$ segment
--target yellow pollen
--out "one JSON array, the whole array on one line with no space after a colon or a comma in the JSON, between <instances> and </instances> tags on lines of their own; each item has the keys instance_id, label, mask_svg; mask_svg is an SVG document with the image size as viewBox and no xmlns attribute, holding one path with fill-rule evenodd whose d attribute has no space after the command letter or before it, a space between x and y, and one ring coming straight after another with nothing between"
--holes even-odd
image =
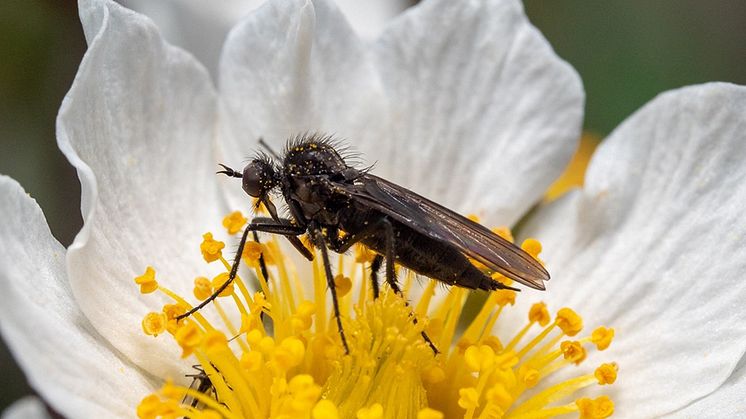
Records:
<instances>
[{"instance_id":1,"label":"yellow pollen","mask_svg":"<svg viewBox=\"0 0 746 419\"><path fill-rule=\"evenodd\" d=\"M583 326L583 322L581 317L571 309L567 308L563 308L558 311L556 320L555 321L556 325L562 330L564 334L571 337L574 336L582 330Z\"/></svg>"},{"instance_id":2,"label":"yellow pollen","mask_svg":"<svg viewBox=\"0 0 746 419\"><path fill-rule=\"evenodd\" d=\"M424 371L422 375L425 382L432 384L436 384L441 382L446 379L446 375L445 371L441 368L436 366L431 366Z\"/></svg>"},{"instance_id":3,"label":"yellow pollen","mask_svg":"<svg viewBox=\"0 0 746 419\"><path fill-rule=\"evenodd\" d=\"M459 390L459 395L458 404L461 408L466 409L475 409L478 405L479 397L479 393L476 388L472 387L464 388Z\"/></svg>"},{"instance_id":4,"label":"yellow pollen","mask_svg":"<svg viewBox=\"0 0 746 419\"><path fill-rule=\"evenodd\" d=\"M577 400L576 403L578 407L581 419L601 419L606 418L612 415L614 411L614 403L606 396L601 396L595 399L582 398Z\"/></svg>"},{"instance_id":5,"label":"yellow pollen","mask_svg":"<svg viewBox=\"0 0 746 419\"><path fill-rule=\"evenodd\" d=\"M300 364L304 358L305 352L305 347L302 341L294 337L290 337L283 340L279 346L274 351L274 360L281 369L287 370Z\"/></svg>"},{"instance_id":6,"label":"yellow pollen","mask_svg":"<svg viewBox=\"0 0 746 419\"><path fill-rule=\"evenodd\" d=\"M220 288L224 283L228 281L229 277L229 273L225 272L220 274L213 278L212 283L211 282L213 292ZM217 296L224 297L232 295L234 290L234 283L232 282ZM196 295L196 282L195 284L195 297Z\"/></svg>"},{"instance_id":7,"label":"yellow pollen","mask_svg":"<svg viewBox=\"0 0 746 419\"><path fill-rule=\"evenodd\" d=\"M536 259L538 259L538 255L542 252L542 247L541 243L537 240L532 238L528 238L522 243L521 248L532 256Z\"/></svg>"},{"instance_id":8,"label":"yellow pollen","mask_svg":"<svg viewBox=\"0 0 746 419\"><path fill-rule=\"evenodd\" d=\"M252 264L258 262L260 257L264 252L261 244L256 242L250 241L246 241L244 249L242 255L243 260L248 263Z\"/></svg>"},{"instance_id":9,"label":"yellow pollen","mask_svg":"<svg viewBox=\"0 0 746 419\"><path fill-rule=\"evenodd\" d=\"M492 348L495 353L497 353L502 352L504 347L503 346L500 340L495 336L491 335L482 339L482 344L486 345Z\"/></svg>"},{"instance_id":10,"label":"yellow pollen","mask_svg":"<svg viewBox=\"0 0 746 419\"><path fill-rule=\"evenodd\" d=\"M414 273L403 269L398 272L404 298L382 283L378 300L372 298L370 263L377 254L357 244L353 255L334 255L334 280L349 353L345 353L331 306L325 273L316 248L308 246L314 257L312 282L297 275L307 269L296 269L282 252L283 239L265 234L260 243L247 241L242 257L245 264L220 298L177 323L176 318L195 305L156 282L152 267L134 281L143 289L161 292L172 301L144 317L142 324L144 334L172 336L184 357L191 357L201 372L183 372L196 379L189 388L176 378L137 405L138 417L151 419L185 417L204 419L291 418L335 419L355 418L480 419L547 417L577 412L583 417L604 417L614 411L609 398L579 399L576 393L589 387L614 383L618 369L615 363L602 364L594 370L582 366L576 376L557 382L567 375L554 373L586 359L586 351L606 349L614 336L613 329L601 327L577 341L565 339L580 332L584 321L573 310L562 308L553 322L545 303L533 304L523 325L513 336L496 336L504 310L513 310L520 293L504 289L489 293L479 307L470 306L470 290L452 286L441 301L432 297L439 283L430 280L419 300L407 303L417 278ZM196 301L204 301L228 279L231 264L221 255L225 245L206 232L200 248L207 263L219 260L223 270L210 279L194 274L185 280L193 280ZM229 236L238 233L247 221L240 213L232 213L223 220ZM523 243L528 252L537 255L542 245L529 240ZM494 273L494 279L510 285L510 279ZM503 228L498 233L512 241L510 230ZM438 350L437 355L423 337L423 331ZM259 256L263 256L268 269L260 269ZM309 293L305 285L310 282L314 289Z\"/></svg>"},{"instance_id":11,"label":"yellow pollen","mask_svg":"<svg viewBox=\"0 0 746 419\"><path fill-rule=\"evenodd\" d=\"M539 372L537 369L523 365L519 370L519 377L527 388L531 388L537 385L541 377Z\"/></svg>"},{"instance_id":12,"label":"yellow pollen","mask_svg":"<svg viewBox=\"0 0 746 419\"><path fill-rule=\"evenodd\" d=\"M339 415L337 407L331 401L321 399L312 410L312 419L339 419Z\"/></svg>"},{"instance_id":13,"label":"yellow pollen","mask_svg":"<svg viewBox=\"0 0 746 419\"><path fill-rule=\"evenodd\" d=\"M467 348L464 355L466 362L470 369L472 371L476 372L492 368L495 362L495 354L493 349L489 346L485 345L479 346L471 346Z\"/></svg>"},{"instance_id":14,"label":"yellow pollen","mask_svg":"<svg viewBox=\"0 0 746 419\"><path fill-rule=\"evenodd\" d=\"M350 278L345 276L341 274L335 275L334 281L337 292L338 297L340 298L346 295L351 290L352 286L352 282Z\"/></svg>"},{"instance_id":15,"label":"yellow pollen","mask_svg":"<svg viewBox=\"0 0 746 419\"><path fill-rule=\"evenodd\" d=\"M268 214L268 212L265 207L263 203L257 198L252 198L252 208L254 208L254 212L257 214Z\"/></svg>"},{"instance_id":16,"label":"yellow pollen","mask_svg":"<svg viewBox=\"0 0 746 419\"><path fill-rule=\"evenodd\" d=\"M417 419L443 419L444 417L443 413L439 411L430 408L426 408L421 410L417 413Z\"/></svg>"},{"instance_id":17,"label":"yellow pollen","mask_svg":"<svg viewBox=\"0 0 746 419\"><path fill-rule=\"evenodd\" d=\"M209 279L204 277L198 277L194 279L194 284L193 295L199 300L204 300L208 298L212 293L212 285Z\"/></svg>"},{"instance_id":18,"label":"yellow pollen","mask_svg":"<svg viewBox=\"0 0 746 419\"><path fill-rule=\"evenodd\" d=\"M145 294L151 293L158 289L158 284L155 278L155 271L152 267L148 266L144 274L135 278L134 282L140 286L140 293Z\"/></svg>"},{"instance_id":19,"label":"yellow pollen","mask_svg":"<svg viewBox=\"0 0 746 419\"><path fill-rule=\"evenodd\" d=\"M212 233L207 232L203 236L203 241L200 246L201 252L205 261L209 263L218 260L222 257L222 249L226 246L223 242L214 240Z\"/></svg>"},{"instance_id":20,"label":"yellow pollen","mask_svg":"<svg viewBox=\"0 0 746 419\"><path fill-rule=\"evenodd\" d=\"M187 310L186 308L178 304L165 304L162 309L162 313L166 316L166 329L169 333L173 335L179 327L176 317L185 313Z\"/></svg>"},{"instance_id":21,"label":"yellow pollen","mask_svg":"<svg viewBox=\"0 0 746 419\"><path fill-rule=\"evenodd\" d=\"M581 363L586 357L586 352L579 341L562 341L560 347L562 352L565 360L575 363L577 365Z\"/></svg>"},{"instance_id":22,"label":"yellow pollen","mask_svg":"<svg viewBox=\"0 0 746 419\"><path fill-rule=\"evenodd\" d=\"M550 323L551 318L549 312L545 303L541 302L532 305L530 309L528 317L530 322L534 322L538 323L538 324L543 327Z\"/></svg>"},{"instance_id":23,"label":"yellow pollen","mask_svg":"<svg viewBox=\"0 0 746 419\"><path fill-rule=\"evenodd\" d=\"M156 394L152 394L145 397L140 403L137 407L136 413L139 418L154 418L162 414L162 403L160 398Z\"/></svg>"},{"instance_id":24,"label":"yellow pollen","mask_svg":"<svg viewBox=\"0 0 746 419\"><path fill-rule=\"evenodd\" d=\"M502 383L496 383L493 387L489 389L486 395L486 399L491 402L500 406L509 406L513 402L513 398L509 392Z\"/></svg>"},{"instance_id":25,"label":"yellow pollen","mask_svg":"<svg viewBox=\"0 0 746 419\"><path fill-rule=\"evenodd\" d=\"M244 352L240 361L241 366L248 371L253 372L258 372L262 366L264 361L264 357L262 353L258 351L252 351L248 352Z\"/></svg>"},{"instance_id":26,"label":"yellow pollen","mask_svg":"<svg viewBox=\"0 0 746 419\"><path fill-rule=\"evenodd\" d=\"M474 214L470 214L466 216L468 217L467 218L472 221L476 223L480 223L480 218L478 215Z\"/></svg>"},{"instance_id":27,"label":"yellow pollen","mask_svg":"<svg viewBox=\"0 0 746 419\"><path fill-rule=\"evenodd\" d=\"M206 333L203 337L201 344L203 346L205 351L219 351L227 348L227 339L223 333L219 331L213 330Z\"/></svg>"},{"instance_id":28,"label":"yellow pollen","mask_svg":"<svg viewBox=\"0 0 746 419\"><path fill-rule=\"evenodd\" d=\"M516 297L516 292L511 290L506 290L502 289L500 290L493 291L492 295L494 295L496 299L496 303L500 306L510 305L514 305Z\"/></svg>"},{"instance_id":29,"label":"yellow pollen","mask_svg":"<svg viewBox=\"0 0 746 419\"><path fill-rule=\"evenodd\" d=\"M614 336L614 329L601 326L593 331L591 336L591 340L596 346L599 351L603 351L609 347Z\"/></svg>"},{"instance_id":30,"label":"yellow pollen","mask_svg":"<svg viewBox=\"0 0 746 419\"><path fill-rule=\"evenodd\" d=\"M145 334L155 336L162 333L166 330L167 319L164 313L151 312L146 315L142 322L142 328Z\"/></svg>"},{"instance_id":31,"label":"yellow pollen","mask_svg":"<svg viewBox=\"0 0 746 419\"><path fill-rule=\"evenodd\" d=\"M594 375L598 381L599 385L604 385L613 384L616 380L618 369L617 363L603 363L595 370Z\"/></svg>"},{"instance_id":32,"label":"yellow pollen","mask_svg":"<svg viewBox=\"0 0 746 419\"><path fill-rule=\"evenodd\" d=\"M223 219L222 224L227 230L228 234L233 235L241 231L243 227L248 221L243 215L240 211L234 211L228 215Z\"/></svg>"},{"instance_id":33,"label":"yellow pollen","mask_svg":"<svg viewBox=\"0 0 746 419\"><path fill-rule=\"evenodd\" d=\"M508 227L504 226L499 226L501 227L492 228L491 231L503 238L511 242L511 243L514 242L514 238L511 231Z\"/></svg>"},{"instance_id":34,"label":"yellow pollen","mask_svg":"<svg viewBox=\"0 0 746 419\"><path fill-rule=\"evenodd\" d=\"M182 359L193 353L194 349L201 343L202 337L202 333L197 325L191 321L186 321L182 327L178 328L174 336L175 339L182 349Z\"/></svg>"},{"instance_id":35,"label":"yellow pollen","mask_svg":"<svg viewBox=\"0 0 746 419\"><path fill-rule=\"evenodd\" d=\"M366 408L362 408L358 410L356 417L358 419L383 419L383 408L381 404L377 403Z\"/></svg>"},{"instance_id":36,"label":"yellow pollen","mask_svg":"<svg viewBox=\"0 0 746 419\"><path fill-rule=\"evenodd\" d=\"M359 245L355 245L355 261L358 263L371 263L375 257L376 253L370 250L365 246L361 244L357 244Z\"/></svg>"}]
</instances>

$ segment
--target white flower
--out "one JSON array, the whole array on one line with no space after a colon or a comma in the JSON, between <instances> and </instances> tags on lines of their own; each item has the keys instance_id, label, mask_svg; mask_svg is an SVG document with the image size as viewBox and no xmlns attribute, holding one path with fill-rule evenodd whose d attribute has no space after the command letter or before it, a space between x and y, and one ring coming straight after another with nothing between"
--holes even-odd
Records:
<instances>
[{"instance_id":1,"label":"white flower","mask_svg":"<svg viewBox=\"0 0 746 419\"><path fill-rule=\"evenodd\" d=\"M536 202L567 161L578 138L584 97L576 72L557 58L514 1L457 2L429 0L394 20L373 44L362 43L333 5L325 1L276 1L264 5L233 28L222 51L216 91L206 70L187 53L164 43L150 20L106 0L81 0L80 9L89 49L58 117L58 145L80 173L84 227L67 251L51 235L39 208L12 179L1 177L0 255L2 259L0 328L33 387L58 411L68 417L131 417L138 402L163 377L181 377L186 369L172 346L142 334L139 321L150 308L130 282L151 262L165 263L156 267L161 278L187 278L203 266L197 252L200 239L230 209L247 207L246 198L235 183L213 175L217 162L238 166L262 136L277 147L289 135L306 131L332 132L346 139L376 165L376 173L461 211L477 211L487 223L513 224ZM677 413L683 416L736 416L746 384L739 362L746 347L746 288L740 283L746 268L746 225L739 219L746 200L746 88L714 83L663 94L628 120L602 146L589 169L585 188L543 209L530 220L526 229L546 243L544 257L553 276L548 293L538 295L556 308L572 303L588 321L614 325L619 336L609 355L620 364L619 380L612 390L618 414L627 418ZM191 283L175 290L187 295Z\"/></svg>"},{"instance_id":2,"label":"white flower","mask_svg":"<svg viewBox=\"0 0 746 419\"><path fill-rule=\"evenodd\" d=\"M205 65L211 74L217 74L221 47L230 29L243 17L263 4L267 0L222 0L218 8L214 3L199 0L120 0L125 6L151 17L159 27L164 38L169 42L190 52ZM388 21L408 7L412 3L406 0L337 0L337 5L351 23L357 33L367 39L373 39L379 34Z\"/></svg>"}]
</instances>

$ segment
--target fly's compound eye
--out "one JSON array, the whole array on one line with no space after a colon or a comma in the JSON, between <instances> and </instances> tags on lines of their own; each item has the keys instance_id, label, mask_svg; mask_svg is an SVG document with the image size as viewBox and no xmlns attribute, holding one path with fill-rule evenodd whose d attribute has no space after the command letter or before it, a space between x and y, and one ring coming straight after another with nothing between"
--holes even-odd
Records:
<instances>
[{"instance_id":1,"label":"fly's compound eye","mask_svg":"<svg viewBox=\"0 0 746 419\"><path fill-rule=\"evenodd\" d=\"M244 191L250 196L257 198L263 195L274 186L274 171L266 162L260 161L254 161L245 167L242 176Z\"/></svg>"}]
</instances>

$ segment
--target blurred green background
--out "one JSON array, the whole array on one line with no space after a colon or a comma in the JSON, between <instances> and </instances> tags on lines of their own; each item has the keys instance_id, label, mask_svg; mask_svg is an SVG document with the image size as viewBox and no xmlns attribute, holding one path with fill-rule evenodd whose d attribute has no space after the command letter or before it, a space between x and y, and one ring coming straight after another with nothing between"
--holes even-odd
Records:
<instances>
[{"instance_id":1,"label":"blurred green background","mask_svg":"<svg viewBox=\"0 0 746 419\"><path fill-rule=\"evenodd\" d=\"M582 76L587 96L585 128L602 136L607 134L626 117L660 92L685 85L717 80L746 84L746 2L739 0L674 0L607 2L580 0L525 0L526 12L562 57L573 65ZM78 20L76 2L57 0L5 0L0 3L0 172L18 180L43 208L54 235L65 245L71 242L81 223L79 212L79 187L76 175L56 147L54 127L57 109L72 81L86 46ZM0 345L0 411L14 400L32 392L4 346Z\"/></svg>"}]
</instances>

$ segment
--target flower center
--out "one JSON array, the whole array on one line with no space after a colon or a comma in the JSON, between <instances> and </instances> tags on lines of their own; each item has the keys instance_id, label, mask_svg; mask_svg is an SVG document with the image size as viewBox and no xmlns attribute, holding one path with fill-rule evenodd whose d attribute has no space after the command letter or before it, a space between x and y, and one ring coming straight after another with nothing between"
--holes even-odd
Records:
<instances>
[{"instance_id":1,"label":"flower center","mask_svg":"<svg viewBox=\"0 0 746 419\"><path fill-rule=\"evenodd\" d=\"M471 291L453 287L442 302L431 304L437 282L430 280L418 302L405 303L416 275L402 271L403 296L384 287L378 300L371 297L369 267L374 255L360 245L353 255L340 255L337 262L335 282L350 353L345 355L335 320L328 307L326 278L317 257L312 264L312 291L307 293L288 258L283 254L275 236L264 243L248 242L241 258L257 278L250 284L239 276L212 303L190 317L177 322L177 317L193 307L187 300L159 284L152 266L134 280L143 294L159 291L174 300L160 311L147 314L141 323L145 334L156 336L167 332L182 349L182 358L193 357L200 366L186 376L193 379L191 386L167 381L160 389L144 398L136 410L140 418L170 417L211 418L419 418L542 418L576 412L583 418L605 418L613 413L613 402L607 397L573 399L575 392L588 386L613 384L618 367L612 362L563 381L555 378L558 370L583 363L590 348L602 351L610 345L615 330L601 327L578 339L584 320L570 308L560 308L553 320L544 302L532 305L525 326L504 342L492 333L503 309L514 304L516 293L507 289L491 292L477 314L463 327L465 305ZM231 266L222 256L225 245L206 232L200 249L206 263L220 262L226 271L211 279L198 275L194 280L194 298L204 301L227 280ZM222 221L230 236L239 233L248 220L236 211ZM531 238L521 246L536 258L542 245ZM423 337L424 331L442 352L435 354ZM268 266L268 279L261 274L260 255ZM507 228L495 231L512 241ZM496 274L492 278L509 283L508 279ZM250 285L262 291L250 293Z\"/></svg>"}]
</instances>

